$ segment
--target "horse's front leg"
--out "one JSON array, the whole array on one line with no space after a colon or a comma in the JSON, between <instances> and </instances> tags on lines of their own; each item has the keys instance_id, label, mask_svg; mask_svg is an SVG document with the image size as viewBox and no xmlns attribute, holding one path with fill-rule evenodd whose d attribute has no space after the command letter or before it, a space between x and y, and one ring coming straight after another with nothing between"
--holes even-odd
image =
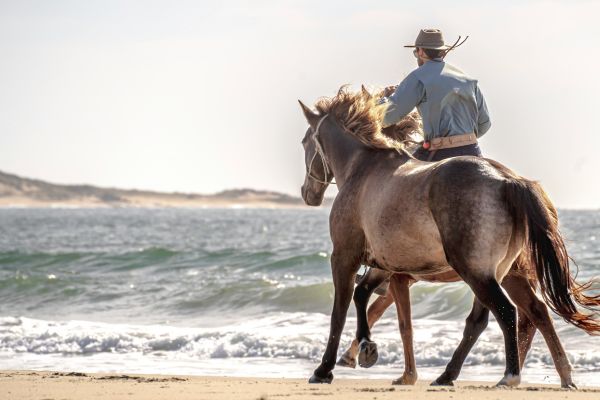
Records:
<instances>
[{"instance_id":1,"label":"horse's front leg","mask_svg":"<svg viewBox=\"0 0 600 400\"><path fill-rule=\"evenodd\" d=\"M370 325L367 313L367 308L368 302L372 294L375 290L390 274L382 270L371 269L368 273L361 281L354 291L353 297L357 312L357 326L356 339L358 343L358 362L361 367L368 368L375 364L378 358L377 346L375 342L371 341L370 334Z\"/></svg>"},{"instance_id":2,"label":"horse's front leg","mask_svg":"<svg viewBox=\"0 0 600 400\"><path fill-rule=\"evenodd\" d=\"M390 289L394 298L396 306L399 326L403 344L405 363L405 369L403 375L399 378L393 381L392 384L399 385L415 385L417 378L416 364L414 355L412 322L410 298L409 287L414 282L409 276L397 274L392 276L390 283Z\"/></svg>"},{"instance_id":3,"label":"horse's front leg","mask_svg":"<svg viewBox=\"0 0 600 400\"><path fill-rule=\"evenodd\" d=\"M389 292L387 296L380 296L374 301L370 305L367 312L367 316L369 328L372 329L374 324L380 319L385 311L394 301L393 295ZM352 368L356 368L356 360L359 350L359 342L356 338L352 341L351 345L338 360L337 365L340 366Z\"/></svg>"},{"instance_id":4,"label":"horse's front leg","mask_svg":"<svg viewBox=\"0 0 600 400\"><path fill-rule=\"evenodd\" d=\"M355 275L359 268L359 257L354 254L338 251L334 248L331 258L332 273L335 293L333 310L331 315L330 332L326 350L323 356L321 363L314 372L312 377L309 379L309 383L330 383L333 379L332 371L335 365L337 352L341 335L343 330L349 305L353 294Z\"/></svg>"}]
</instances>

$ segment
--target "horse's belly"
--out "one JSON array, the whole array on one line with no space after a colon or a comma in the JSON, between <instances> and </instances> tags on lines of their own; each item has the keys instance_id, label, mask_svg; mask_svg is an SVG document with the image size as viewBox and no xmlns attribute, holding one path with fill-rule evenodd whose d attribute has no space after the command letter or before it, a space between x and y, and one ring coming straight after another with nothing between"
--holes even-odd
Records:
<instances>
[{"instance_id":1,"label":"horse's belly","mask_svg":"<svg viewBox=\"0 0 600 400\"><path fill-rule=\"evenodd\" d=\"M429 275L438 275L455 271L443 260L434 260L430 258L423 257L422 259L406 258L397 260L394 265L389 267L390 270L394 272L402 272L418 277L423 277Z\"/></svg>"},{"instance_id":2,"label":"horse's belly","mask_svg":"<svg viewBox=\"0 0 600 400\"><path fill-rule=\"evenodd\" d=\"M438 242L419 242L405 238L400 239L389 241L378 241L367 246L367 252L366 257L368 265L369 264L391 272L402 272L417 276L445 273L453 269L448 265L442 245Z\"/></svg>"},{"instance_id":3,"label":"horse's belly","mask_svg":"<svg viewBox=\"0 0 600 400\"><path fill-rule=\"evenodd\" d=\"M364 202L363 230L365 234L367 252L374 265L392 272L404 272L413 275L424 275L441 273L451 270L447 262L440 235L439 230L428 207L422 185L417 184L404 187L398 193L380 193L373 190L373 198Z\"/></svg>"}]
</instances>

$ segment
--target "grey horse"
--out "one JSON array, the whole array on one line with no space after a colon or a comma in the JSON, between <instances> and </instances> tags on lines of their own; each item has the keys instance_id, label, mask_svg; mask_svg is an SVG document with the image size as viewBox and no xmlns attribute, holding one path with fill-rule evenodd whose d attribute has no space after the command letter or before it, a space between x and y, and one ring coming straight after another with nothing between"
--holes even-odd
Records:
<instances>
[{"instance_id":1,"label":"grey horse","mask_svg":"<svg viewBox=\"0 0 600 400\"><path fill-rule=\"evenodd\" d=\"M309 383L330 383L348 308L353 296L355 275L362 263L388 272L420 276L455 273L470 286L480 304L494 314L503 333L505 344L506 370L498 386L517 386L520 382L520 370L516 310L500 287L515 262L525 256L535 268L535 284L539 286L544 302L567 321L589 333L600 333L600 323L590 314L579 311L578 306L596 312L600 304L600 296L588 296L584 292L590 285L576 283L570 273L568 255L559 231L556 210L539 184L521 177L499 163L485 159L466 156L430 163L414 160L401 143L381 133L382 109L368 93L342 89L334 98L321 100L316 106L317 112L300 103L310 127L302 140L305 152L306 176L301 191L306 205L319 205L330 182L334 176L339 190L330 212L330 232L333 245L331 264L335 293L328 344L321 362L310 379ZM371 340L366 310L368 299L380 280L354 296L357 313L357 338L360 344L360 357L367 365L377 358L376 345Z\"/></svg>"}]
</instances>

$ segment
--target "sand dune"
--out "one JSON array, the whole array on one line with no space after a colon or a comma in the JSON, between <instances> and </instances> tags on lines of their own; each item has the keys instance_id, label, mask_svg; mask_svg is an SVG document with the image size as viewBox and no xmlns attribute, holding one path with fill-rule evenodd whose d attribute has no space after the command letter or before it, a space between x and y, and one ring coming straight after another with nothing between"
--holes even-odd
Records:
<instances>
[{"instance_id":1,"label":"sand dune","mask_svg":"<svg viewBox=\"0 0 600 400\"><path fill-rule=\"evenodd\" d=\"M49 183L44 181L22 177L0 171L0 206L9 207L51 207L55 206L72 207L221 207L248 207L259 208L306 207L300 198L277 192L248 189L232 189L213 194L179 193L170 193L129 189L106 188L89 185L64 185Z\"/></svg>"}]
</instances>

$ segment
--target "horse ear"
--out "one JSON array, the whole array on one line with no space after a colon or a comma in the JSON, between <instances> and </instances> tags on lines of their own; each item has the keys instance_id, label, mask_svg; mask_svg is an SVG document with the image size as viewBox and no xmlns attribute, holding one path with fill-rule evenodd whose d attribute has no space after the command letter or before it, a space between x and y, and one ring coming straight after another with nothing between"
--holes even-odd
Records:
<instances>
[{"instance_id":1,"label":"horse ear","mask_svg":"<svg viewBox=\"0 0 600 400\"><path fill-rule=\"evenodd\" d=\"M318 122L320 116L307 106L299 100L298 101L301 107L305 117L307 121L311 126L315 126Z\"/></svg>"},{"instance_id":2,"label":"horse ear","mask_svg":"<svg viewBox=\"0 0 600 400\"><path fill-rule=\"evenodd\" d=\"M370 92L366 89L364 85L361 85L361 89L363 94L367 99L371 99L372 96Z\"/></svg>"}]
</instances>

